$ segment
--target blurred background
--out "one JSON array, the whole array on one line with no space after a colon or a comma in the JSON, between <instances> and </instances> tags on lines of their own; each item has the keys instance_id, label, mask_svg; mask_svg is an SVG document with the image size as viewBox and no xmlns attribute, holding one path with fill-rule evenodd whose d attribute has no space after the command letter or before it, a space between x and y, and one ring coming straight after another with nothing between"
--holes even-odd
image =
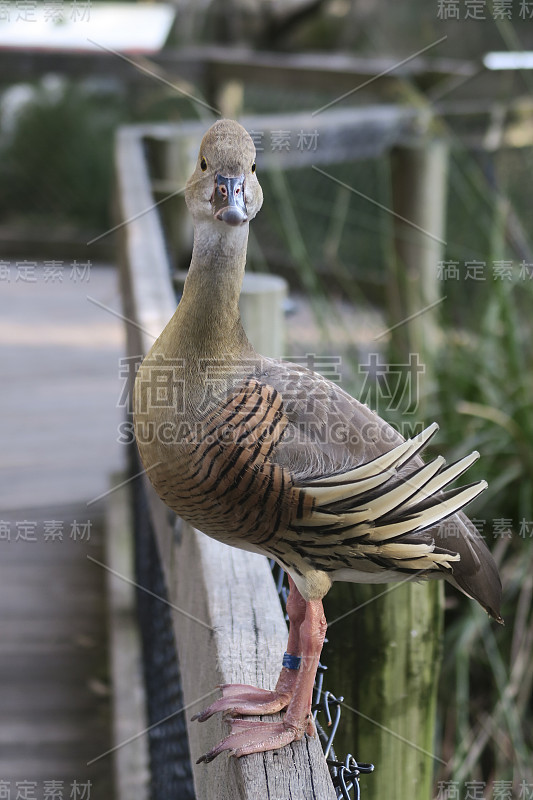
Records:
<instances>
[{"instance_id":1,"label":"blurred background","mask_svg":"<svg viewBox=\"0 0 533 800\"><path fill-rule=\"evenodd\" d=\"M432 656L439 678L431 749L433 797L533 798L532 660L533 630L533 439L532 390L533 208L533 1L415 0L396 5L380 0L208 0L170 3L26 2L9 0L0 5L0 328L5 360L0 546L5 575L0 592L15 619L2 636L7 681L16 676L16 691L9 693L4 737L12 749L1 760L0 783L29 781L43 795L45 776L64 782L65 797L75 781L110 788L104 762L88 775L88 729L97 755L109 734L109 688L105 648L104 572L86 560L104 558L102 497L109 489L109 474L124 468L124 382L128 375L117 268L115 135L123 125L146 125L145 151L173 272L186 269L190 243L181 197L179 170L171 175L155 124L191 124L185 171L200 138L219 113L251 120L265 202L251 232L249 271L280 275L288 282L284 355L323 370L408 435L424 422L439 421L437 448L451 461L477 448L483 456L469 472L468 481L485 477L490 486L469 511L500 566L504 587L503 628L491 624L474 604L446 590L444 629L436 620ZM401 766L403 741L390 748L373 738L371 719L392 699L380 695L372 707L363 659L375 664L389 657L394 619L383 626L384 607L376 601L365 616L356 613L331 626L324 655L330 688L353 712L345 709L334 746L375 764L391 780ZM325 602L331 620L371 598L371 588L338 585ZM376 775L362 781L363 797L375 798ZM55 698L58 668L69 691ZM55 773L43 767L62 746ZM420 325L402 324L421 310Z\"/></svg>"}]
</instances>

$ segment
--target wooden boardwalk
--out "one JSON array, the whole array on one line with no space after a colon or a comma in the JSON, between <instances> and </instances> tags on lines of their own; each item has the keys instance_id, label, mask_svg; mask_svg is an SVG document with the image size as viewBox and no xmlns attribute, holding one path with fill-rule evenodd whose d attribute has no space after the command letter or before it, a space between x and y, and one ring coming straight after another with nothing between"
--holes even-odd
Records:
<instances>
[{"instance_id":1,"label":"wooden boardwalk","mask_svg":"<svg viewBox=\"0 0 533 800\"><path fill-rule=\"evenodd\" d=\"M108 757L86 765L110 746L110 725L105 594L106 572L87 559L87 554L103 562L103 503L86 503L109 488L109 474L122 466L122 452L116 441L121 412L116 406L121 384L118 378L119 359L123 351L122 321L88 300L87 296L120 311L120 301L113 269L92 267L87 280L74 279L65 265L62 281L46 280L43 266L33 270L34 281L21 280L15 262L10 263L10 279L0 283L0 341L2 352L0 514L0 797L112 799L112 759Z\"/></svg>"}]
</instances>

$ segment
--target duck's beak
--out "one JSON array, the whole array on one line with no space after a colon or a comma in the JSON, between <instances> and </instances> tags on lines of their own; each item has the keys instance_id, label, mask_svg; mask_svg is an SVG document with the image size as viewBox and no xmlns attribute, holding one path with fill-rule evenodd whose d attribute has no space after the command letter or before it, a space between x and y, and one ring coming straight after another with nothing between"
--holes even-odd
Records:
<instances>
[{"instance_id":1,"label":"duck's beak","mask_svg":"<svg viewBox=\"0 0 533 800\"><path fill-rule=\"evenodd\" d=\"M217 174L215 175L215 187L212 202L214 216L218 219L232 226L237 226L247 221L247 212L244 195L244 175L237 177L227 177Z\"/></svg>"}]
</instances>

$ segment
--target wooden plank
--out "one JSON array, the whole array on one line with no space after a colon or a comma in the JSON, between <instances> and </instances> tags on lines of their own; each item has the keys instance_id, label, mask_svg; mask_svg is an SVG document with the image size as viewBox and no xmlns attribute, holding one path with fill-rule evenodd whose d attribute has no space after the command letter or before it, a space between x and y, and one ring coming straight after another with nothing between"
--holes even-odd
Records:
<instances>
[{"instance_id":1,"label":"wooden plank","mask_svg":"<svg viewBox=\"0 0 533 800\"><path fill-rule=\"evenodd\" d=\"M120 304L115 271L108 266L90 264L82 281L71 276L72 260L57 261L63 280L50 280L42 262L35 262L32 281L18 280L17 264L25 259L7 259L11 281L2 280L0 295L0 342L4 377L1 396L0 433L2 456L0 464L0 507L5 509L85 502L108 489L107 471L120 468L123 450L117 443L117 430L123 411L117 408L119 359L124 352L124 332L119 320L104 309L88 301L89 296L111 308L118 308ZM88 264L87 255L80 264ZM57 513L52 507L50 519Z\"/></svg>"},{"instance_id":2,"label":"wooden plank","mask_svg":"<svg viewBox=\"0 0 533 800\"><path fill-rule=\"evenodd\" d=\"M429 58L418 57L402 64L402 58L357 56L347 53L298 53L258 52L246 47L225 48L221 47L202 48L202 54L208 65L211 85L220 86L226 81L237 80L250 84L286 89L287 85L294 89L331 93L331 101L348 92L358 92L358 99L367 102L372 98L391 99L393 91L397 91L399 82L407 79L426 88L452 76L466 79L476 73L477 65L465 60ZM174 62L174 68L179 69L178 63Z\"/></svg>"},{"instance_id":3,"label":"wooden plank","mask_svg":"<svg viewBox=\"0 0 533 800\"><path fill-rule=\"evenodd\" d=\"M66 795L70 790L69 782L92 780L94 795L112 796L110 764L105 758L90 767L86 764L95 754L108 748L109 702L106 685L104 573L88 561L87 554L103 559L101 521L94 516L90 542L66 539L60 542L30 541L1 541L0 602L3 612L0 622L0 777L11 782L12 797L16 792L16 783L24 780L37 781L39 797L44 779L63 781ZM17 519L36 520L38 530L42 530L43 520L50 519L49 508L23 508L1 513L2 519L14 525ZM87 518L85 504L65 507L55 506L53 517L63 521L67 530L71 520Z\"/></svg>"},{"instance_id":4,"label":"wooden plank","mask_svg":"<svg viewBox=\"0 0 533 800\"><path fill-rule=\"evenodd\" d=\"M417 58L397 67L399 59L392 57L365 57L339 53L287 53L259 51L246 47L197 46L174 49L167 48L150 56L149 61L182 78L203 85L208 80L221 83L234 78L284 88L289 84L297 88L335 90L338 94L356 87L359 83L388 71L373 91L388 89L400 79L424 77L425 83L431 84L450 76L466 78L474 74L479 67L471 61L441 58ZM72 53L6 49L0 52L0 69L6 80L30 79L45 72L67 72L72 76L85 77L89 74L100 75L110 74L133 83L145 83L154 80L120 57L104 52L80 52ZM129 55L130 60L135 61L135 55Z\"/></svg>"},{"instance_id":5,"label":"wooden plank","mask_svg":"<svg viewBox=\"0 0 533 800\"><path fill-rule=\"evenodd\" d=\"M151 191L148 169L144 159L142 140L134 127L125 127L118 130L115 156L118 199L118 212L121 226L120 231L122 242L122 278L127 284L123 293L126 321L128 343L134 342L136 354L147 352L174 312L175 306L169 268L160 221Z\"/></svg>"},{"instance_id":6,"label":"wooden plank","mask_svg":"<svg viewBox=\"0 0 533 800\"><path fill-rule=\"evenodd\" d=\"M479 68L476 63L468 60L428 57L417 57L399 65L402 59L392 56L360 56L345 52L315 52L289 53L260 51L244 46L227 47L222 46L189 47L181 56L182 60L200 60L221 67L225 65L240 71L244 68L267 74L274 70L280 70L283 86L287 87L287 71L293 79L300 72L308 76L307 86L316 86L316 80L325 73L336 80L349 75L352 82L356 78L366 79L387 72L399 77L427 75L469 77L475 75ZM171 54L168 50L161 54L161 58L169 61L177 53ZM238 78L240 73L235 72L230 76Z\"/></svg>"},{"instance_id":7,"label":"wooden plank","mask_svg":"<svg viewBox=\"0 0 533 800\"><path fill-rule=\"evenodd\" d=\"M205 621L203 626L176 609L174 620L186 708L192 712L215 695L213 690L217 683L250 681L272 687L279 671L287 633L280 605L266 559L227 547L191 529L176 534L173 530L173 516L159 499L145 478L151 512L171 601L180 609ZM122 220L130 220L122 229L122 260L129 352L145 352L173 312L175 304L161 230L156 216L152 212L139 214L151 204L148 174L142 159L142 147L139 132L130 128L120 133L117 144L118 204ZM193 767L197 797L236 798L290 797L294 800L333 800L335 795L319 741L305 739L278 752L256 755L237 760L219 759L212 764ZM216 718L203 725L189 724L189 734L194 760L213 745L224 732L222 721Z\"/></svg>"},{"instance_id":8,"label":"wooden plank","mask_svg":"<svg viewBox=\"0 0 533 800\"><path fill-rule=\"evenodd\" d=\"M103 759L89 767L86 763L109 746L110 722L106 654L105 580L103 571L88 561L87 554L103 561L101 509L85 502L107 488L107 470L119 467L121 454L115 440L120 413L116 408L118 359L122 352L123 334L118 321L87 301L87 293L111 306L118 304L113 268L93 266L85 282L69 278L70 262L65 260L63 281L46 280L41 263L35 268L34 283L16 280L15 257L11 262L11 281L3 281L0 296L0 337L3 359L0 519L11 526L11 541L7 541L5 525L0 545L0 780L11 782L10 798L26 795L22 781L37 781L35 789L27 788L27 797L43 798L44 781L58 781L65 798L71 796L71 781L92 782L91 797L113 798L111 760ZM16 522L27 520L35 525L35 541L16 541ZM90 539L76 540L70 538L73 521L91 522ZM63 540L45 541L45 521L57 520L63 532ZM10 790L3 784L5 798Z\"/></svg>"}]
</instances>

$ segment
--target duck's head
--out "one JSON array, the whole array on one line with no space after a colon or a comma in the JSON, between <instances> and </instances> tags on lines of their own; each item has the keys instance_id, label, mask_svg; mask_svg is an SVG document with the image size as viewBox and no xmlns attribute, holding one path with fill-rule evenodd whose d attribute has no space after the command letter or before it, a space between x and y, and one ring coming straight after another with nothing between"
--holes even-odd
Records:
<instances>
[{"instance_id":1,"label":"duck's head","mask_svg":"<svg viewBox=\"0 0 533 800\"><path fill-rule=\"evenodd\" d=\"M256 153L254 144L249 134L240 124L232 120L223 119L214 123L203 137L195 169L186 186L185 197L188 208L195 221L209 220L217 224L235 227L241 226L252 220L261 208L263 196L256 174L255 159Z\"/></svg>"}]
</instances>

